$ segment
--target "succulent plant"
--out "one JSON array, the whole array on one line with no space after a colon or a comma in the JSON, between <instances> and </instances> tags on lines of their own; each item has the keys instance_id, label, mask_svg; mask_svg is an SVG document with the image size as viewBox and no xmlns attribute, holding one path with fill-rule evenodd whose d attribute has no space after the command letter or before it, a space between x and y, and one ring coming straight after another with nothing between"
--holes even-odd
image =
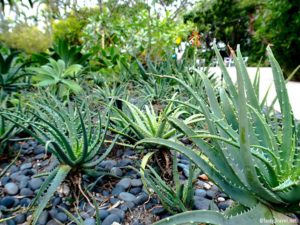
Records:
<instances>
[{"instance_id":1,"label":"succulent plant","mask_svg":"<svg viewBox=\"0 0 300 225\"><path fill-rule=\"evenodd\" d=\"M103 149L104 142L108 125L107 121L103 132L100 113L98 119L93 116L86 101L79 107L69 102L67 106L53 97L40 103L33 103L33 110L28 112L34 116L34 120L22 117L22 115L14 113L7 113L3 112L1 115L26 131L38 141L45 146L46 150L56 156L60 163L54 170L50 172L47 178L41 187L36 197L30 207L37 206L33 214L33 224L37 223L38 218L60 184L72 173L79 174L83 173L89 175L98 177L107 174L105 171L100 171L94 168L109 154L113 147L117 137L107 149ZM32 129L27 128L28 124Z\"/></svg>"},{"instance_id":2,"label":"succulent plant","mask_svg":"<svg viewBox=\"0 0 300 225\"><path fill-rule=\"evenodd\" d=\"M111 130L121 134L126 138L133 142L136 142L145 138L158 137L165 139L168 139L174 137L176 130L168 124L167 119L169 117L179 118L188 112L179 107L174 107L173 108L174 104L172 100L167 106L162 109L155 109L151 103L144 106L144 110L142 110L133 104L127 101L122 100L124 104L123 111L115 107L112 109L116 112L115 116L111 116L112 125ZM203 119L201 114L196 114L185 119L185 124L191 124ZM126 129L127 127L127 133L122 133L119 131ZM176 95L174 95L172 99L174 99Z\"/></svg>"},{"instance_id":3,"label":"succulent plant","mask_svg":"<svg viewBox=\"0 0 300 225\"><path fill-rule=\"evenodd\" d=\"M4 99L7 95L11 93L19 90L30 85L28 81L24 78L28 76L28 74L22 72L22 70L28 63L17 65L16 61L19 54L19 52L12 52L7 56L5 57L4 55L0 53L0 98L1 102L5 100Z\"/></svg>"},{"instance_id":4,"label":"succulent plant","mask_svg":"<svg viewBox=\"0 0 300 225\"><path fill-rule=\"evenodd\" d=\"M195 169L191 162L189 165L189 176L187 182L180 182L179 175L177 165L177 156L175 153L172 160L173 186L171 184L167 184L160 176L155 169L151 167L148 163L150 159L154 152L148 152L143 158L140 171L141 176L144 186L150 194L154 192L158 197L166 210L171 213L174 214L187 211L193 208L194 202L193 198L194 192L194 182L200 173L200 169Z\"/></svg>"},{"instance_id":5,"label":"succulent plant","mask_svg":"<svg viewBox=\"0 0 300 225\"><path fill-rule=\"evenodd\" d=\"M238 46L237 57L232 51L237 72L237 89L227 71L217 50L216 53L224 76L225 86L220 89L220 100L219 102L206 75L200 72L199 75L203 78L208 103L183 81L173 78L183 85L196 101L199 107L195 107L205 116L208 129L208 132L200 135L195 132L178 119L174 118L169 119L170 123L178 130L187 135L201 151L197 151L176 142L157 138L141 140L139 144L152 143L159 144L175 150L185 155L205 172L224 192L238 203L237 207L226 213L199 211L189 212L163 220L156 224L181 224L192 223L233 224L259 224L261 219L265 220L267 224L296 224L296 220L284 215L284 213L299 213L300 191L300 163L298 141L298 135L283 76L279 65L274 57L270 47L266 48L272 68L274 81L282 116L281 121L274 119L263 111L256 93L247 71ZM282 223L278 221L287 221Z\"/></svg>"},{"instance_id":6,"label":"succulent plant","mask_svg":"<svg viewBox=\"0 0 300 225\"><path fill-rule=\"evenodd\" d=\"M82 65L78 64L74 64L67 66L65 62L60 59L56 61L50 58L49 63L40 67L31 67L26 70L35 76L33 76L33 81L35 81L37 87L48 87L52 94L55 94L61 98L69 97L70 93L74 93L76 94L81 92L82 88L75 79L81 73L82 69Z\"/></svg>"}]
</instances>

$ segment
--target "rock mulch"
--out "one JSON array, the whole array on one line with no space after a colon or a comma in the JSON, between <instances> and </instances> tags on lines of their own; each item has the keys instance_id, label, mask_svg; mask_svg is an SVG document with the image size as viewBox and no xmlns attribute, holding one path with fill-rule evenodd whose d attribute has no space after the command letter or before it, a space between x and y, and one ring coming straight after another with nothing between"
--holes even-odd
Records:
<instances>
[{"instance_id":1,"label":"rock mulch","mask_svg":"<svg viewBox=\"0 0 300 225\"><path fill-rule=\"evenodd\" d=\"M99 205L99 211L102 222L102 225L121 224L130 224L134 225L151 224L161 218L164 218L170 215L161 205L155 195L149 196L145 190L139 174L128 166L138 166L138 154L134 151L129 149L121 150L115 150L114 154L117 159L108 159L102 162L99 167L110 172L120 178L105 177L99 181L91 191ZM42 172L49 171L57 165L57 161L52 158L46 153L44 148L33 141L15 144L14 149L20 149L22 146L21 155L16 164L10 167L5 176L0 179L0 218L16 216L12 219L2 224L12 225L19 224L27 224L31 216L26 210L34 198L39 189L45 180L45 177L35 177ZM76 215L80 214L86 225L93 225L96 223L95 218L95 209L85 198L75 199L70 190L71 186L70 181L66 181L59 189L50 202L49 206L44 210L38 221L38 225L50 225L67 224L71 221L61 209L64 208ZM201 175L195 186L194 205L194 209L203 209L224 210L232 204L232 200L220 191L217 186L210 182L205 175ZM181 171L181 179L186 179L188 168L188 161L182 155L179 160L179 168ZM88 185L91 181L88 177L83 176L83 183ZM0 166L2 169L8 164L3 162ZM76 212L74 212L74 205L77 201Z\"/></svg>"}]
</instances>

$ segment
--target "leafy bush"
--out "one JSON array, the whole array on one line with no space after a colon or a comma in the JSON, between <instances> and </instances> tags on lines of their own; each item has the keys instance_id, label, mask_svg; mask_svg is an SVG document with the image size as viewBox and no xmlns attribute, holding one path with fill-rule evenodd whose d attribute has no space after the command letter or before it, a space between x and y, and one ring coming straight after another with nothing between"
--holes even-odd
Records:
<instances>
[{"instance_id":1,"label":"leafy bush","mask_svg":"<svg viewBox=\"0 0 300 225\"><path fill-rule=\"evenodd\" d=\"M273 45L273 50L276 55L279 62L283 67L284 71L284 75L287 77L300 63L297 59L300 57L300 42L298 32L300 28L299 12L300 14L299 2L295 1L283 0L268 0L263 6L258 13L259 14L255 25L256 29L255 38L259 40L263 40L264 43L269 43ZM300 73L298 72L295 77L298 81L300 78Z\"/></svg>"},{"instance_id":2,"label":"leafy bush","mask_svg":"<svg viewBox=\"0 0 300 225\"><path fill-rule=\"evenodd\" d=\"M0 40L1 40L5 43L12 48L23 50L27 53L33 53L42 52L46 50L50 47L52 42L51 37L48 33L44 33L37 28L38 27L28 25L26 24L19 24L10 31L8 31L0 35Z\"/></svg>"},{"instance_id":3,"label":"leafy bush","mask_svg":"<svg viewBox=\"0 0 300 225\"><path fill-rule=\"evenodd\" d=\"M275 120L263 113L243 61L241 53L237 50L238 57L233 56L238 74L238 86L237 91L224 66L223 73L227 89L221 88L221 101L217 99L210 82L205 74L200 73L205 85L206 94L209 101L209 108L199 95L181 80L174 78L185 87L196 100L199 107L194 106L204 114L209 132L199 135L175 117L169 120L172 125L191 139L202 152L197 152L190 148L169 140L159 139L150 139L142 140L140 144L151 143L159 144L184 154L207 174L228 196L237 201L238 205L225 216L217 212L190 212L163 220L157 224L180 224L192 222L201 222L217 224L258 224L260 218L270 219L277 222L279 218L290 219L281 213L300 213L299 203L300 199L298 194L300 189L299 174L299 149L297 140L299 131L295 127L295 123L288 97L282 72L269 46L267 52L273 71L273 76L278 99L282 115L282 121ZM219 63L223 63L220 56L217 51ZM206 156L209 161L203 159L202 154Z\"/></svg>"}]
</instances>

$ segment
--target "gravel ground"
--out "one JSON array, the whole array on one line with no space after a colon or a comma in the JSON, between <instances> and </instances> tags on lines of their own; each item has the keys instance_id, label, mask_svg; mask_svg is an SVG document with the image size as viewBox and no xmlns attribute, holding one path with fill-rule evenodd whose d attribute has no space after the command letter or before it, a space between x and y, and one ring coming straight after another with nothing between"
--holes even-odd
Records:
<instances>
[{"instance_id":1,"label":"gravel ground","mask_svg":"<svg viewBox=\"0 0 300 225\"><path fill-rule=\"evenodd\" d=\"M130 224L134 225L151 224L161 218L164 218L170 215L161 205L159 201L154 195L150 196L145 192L140 176L136 171L130 168L130 166L138 166L140 157L136 152L129 149L120 149L114 151L114 159L107 159L98 166L110 172L120 178L108 177L102 178L90 192L95 198L99 206L99 210L102 222L102 225L121 224ZM30 217L30 213L26 212L26 208L32 201L46 177L35 177L35 175L52 170L58 163L55 159L46 154L44 148L33 141L14 144L14 149L18 149L22 146L21 155L17 161L0 181L0 218L5 218L11 216L16 216L5 223L9 225L20 224L27 224ZM67 180L60 187L50 202L49 206L45 209L39 219L39 225L46 225L67 224L70 222L68 217L59 207L65 208L76 215L75 207L87 225L91 225L95 224L95 210L84 197L76 198L73 192L71 181ZM212 183L202 174L196 184L194 197L195 209L205 209L224 210L233 202ZM188 171L188 160L180 156L178 165L181 172L181 179L186 179ZM95 181L83 175L82 183L87 185ZM1 162L0 167L4 168L8 163Z\"/></svg>"}]
</instances>

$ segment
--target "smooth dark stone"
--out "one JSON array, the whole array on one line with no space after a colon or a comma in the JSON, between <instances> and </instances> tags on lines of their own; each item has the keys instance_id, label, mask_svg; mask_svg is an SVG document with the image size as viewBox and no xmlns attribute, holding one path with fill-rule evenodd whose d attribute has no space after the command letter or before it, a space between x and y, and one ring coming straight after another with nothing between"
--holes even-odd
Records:
<instances>
[{"instance_id":1,"label":"smooth dark stone","mask_svg":"<svg viewBox=\"0 0 300 225\"><path fill-rule=\"evenodd\" d=\"M133 202L137 199L136 198L133 194L126 192L121 192L118 197L120 199L127 202Z\"/></svg>"},{"instance_id":2,"label":"smooth dark stone","mask_svg":"<svg viewBox=\"0 0 300 225\"><path fill-rule=\"evenodd\" d=\"M12 182L8 183L4 186L4 188L5 192L10 195L16 195L19 191L19 187L17 186L18 185Z\"/></svg>"},{"instance_id":3,"label":"smooth dark stone","mask_svg":"<svg viewBox=\"0 0 300 225\"><path fill-rule=\"evenodd\" d=\"M110 212L108 213L113 214L117 214L115 215L119 216L120 220L123 221L125 217L125 212L120 209L116 208L114 208L108 211Z\"/></svg>"},{"instance_id":4,"label":"smooth dark stone","mask_svg":"<svg viewBox=\"0 0 300 225\"><path fill-rule=\"evenodd\" d=\"M11 177L12 179L17 181L20 182L23 180L28 179L30 179L28 177L22 174L18 174L15 176L13 176L17 173L11 175Z\"/></svg>"},{"instance_id":5,"label":"smooth dark stone","mask_svg":"<svg viewBox=\"0 0 300 225\"><path fill-rule=\"evenodd\" d=\"M114 160L105 160L101 162L100 165L102 168L110 170L111 168L117 165L117 162Z\"/></svg>"},{"instance_id":6,"label":"smooth dark stone","mask_svg":"<svg viewBox=\"0 0 300 225\"><path fill-rule=\"evenodd\" d=\"M6 185L10 180L10 177L6 176L4 176L3 178L2 176L1 183L2 185Z\"/></svg>"},{"instance_id":7,"label":"smooth dark stone","mask_svg":"<svg viewBox=\"0 0 300 225\"><path fill-rule=\"evenodd\" d=\"M32 146L33 148L37 146L37 142L33 140L30 140L27 142L31 148Z\"/></svg>"},{"instance_id":8,"label":"smooth dark stone","mask_svg":"<svg viewBox=\"0 0 300 225\"><path fill-rule=\"evenodd\" d=\"M125 212L128 210L128 206L123 204L124 205L119 206L121 207L119 208Z\"/></svg>"},{"instance_id":9,"label":"smooth dark stone","mask_svg":"<svg viewBox=\"0 0 300 225\"><path fill-rule=\"evenodd\" d=\"M43 146L39 145L35 147L34 150L34 154L37 155L44 153L45 153L45 148Z\"/></svg>"},{"instance_id":10,"label":"smooth dark stone","mask_svg":"<svg viewBox=\"0 0 300 225\"><path fill-rule=\"evenodd\" d=\"M120 180L116 185L116 186L120 186L124 188L125 189L129 188L131 184L131 179L129 178L124 178Z\"/></svg>"},{"instance_id":11,"label":"smooth dark stone","mask_svg":"<svg viewBox=\"0 0 300 225\"><path fill-rule=\"evenodd\" d=\"M131 182L131 186L134 187L139 187L143 185L142 180L140 179L132 179Z\"/></svg>"},{"instance_id":12,"label":"smooth dark stone","mask_svg":"<svg viewBox=\"0 0 300 225\"><path fill-rule=\"evenodd\" d=\"M22 189L27 187L28 186L29 178L27 177L23 179L22 179L19 184L19 188Z\"/></svg>"},{"instance_id":13,"label":"smooth dark stone","mask_svg":"<svg viewBox=\"0 0 300 225\"><path fill-rule=\"evenodd\" d=\"M109 214L109 212L108 211L104 209L101 209L98 211L100 216L101 220L105 219Z\"/></svg>"},{"instance_id":14,"label":"smooth dark stone","mask_svg":"<svg viewBox=\"0 0 300 225\"><path fill-rule=\"evenodd\" d=\"M46 156L44 155L46 154L42 153L40 154L39 154L34 157L36 160L40 160L44 158Z\"/></svg>"},{"instance_id":15,"label":"smooth dark stone","mask_svg":"<svg viewBox=\"0 0 300 225\"><path fill-rule=\"evenodd\" d=\"M34 193L31 189L27 188L22 188L20 191L20 195L28 197L26 196L33 196L34 194Z\"/></svg>"},{"instance_id":16,"label":"smooth dark stone","mask_svg":"<svg viewBox=\"0 0 300 225\"><path fill-rule=\"evenodd\" d=\"M59 220L59 221L64 223L65 222L69 219L68 218L66 214L62 212L57 213L54 217L54 218L58 220Z\"/></svg>"},{"instance_id":17,"label":"smooth dark stone","mask_svg":"<svg viewBox=\"0 0 300 225\"><path fill-rule=\"evenodd\" d=\"M14 205L13 206L14 208L18 206L20 204L20 200L16 198L14 200Z\"/></svg>"},{"instance_id":18,"label":"smooth dark stone","mask_svg":"<svg viewBox=\"0 0 300 225\"><path fill-rule=\"evenodd\" d=\"M194 205L195 209L200 210L208 210L210 206L210 203L211 201L205 198L199 197L198 196L194 196Z\"/></svg>"},{"instance_id":19,"label":"smooth dark stone","mask_svg":"<svg viewBox=\"0 0 300 225\"><path fill-rule=\"evenodd\" d=\"M29 206L31 202L31 199L27 198L22 198L24 199L21 199L19 204L21 205L19 206L25 207Z\"/></svg>"},{"instance_id":20,"label":"smooth dark stone","mask_svg":"<svg viewBox=\"0 0 300 225\"><path fill-rule=\"evenodd\" d=\"M123 176L129 177L135 179L133 178L138 178L139 176L136 171L132 170L127 171L129 172L125 172L127 173Z\"/></svg>"},{"instance_id":21,"label":"smooth dark stone","mask_svg":"<svg viewBox=\"0 0 300 225\"><path fill-rule=\"evenodd\" d=\"M50 214L51 218L55 218L56 214L58 214L58 210L56 208L52 208L49 212L49 216Z\"/></svg>"},{"instance_id":22,"label":"smooth dark stone","mask_svg":"<svg viewBox=\"0 0 300 225\"><path fill-rule=\"evenodd\" d=\"M123 204L129 208L127 209L133 209L135 206L136 205L132 202L126 202Z\"/></svg>"},{"instance_id":23,"label":"smooth dark stone","mask_svg":"<svg viewBox=\"0 0 300 225\"><path fill-rule=\"evenodd\" d=\"M102 192L102 194L104 197L108 197L110 194L110 192L105 190Z\"/></svg>"},{"instance_id":24,"label":"smooth dark stone","mask_svg":"<svg viewBox=\"0 0 300 225\"><path fill-rule=\"evenodd\" d=\"M113 204L117 203L119 200L116 198L110 198L110 203Z\"/></svg>"},{"instance_id":25,"label":"smooth dark stone","mask_svg":"<svg viewBox=\"0 0 300 225\"><path fill-rule=\"evenodd\" d=\"M86 212L81 212L80 215L83 219L86 219L92 217Z\"/></svg>"},{"instance_id":26,"label":"smooth dark stone","mask_svg":"<svg viewBox=\"0 0 300 225\"><path fill-rule=\"evenodd\" d=\"M15 221L12 219L7 221L6 220L6 225L16 225Z\"/></svg>"},{"instance_id":27,"label":"smooth dark stone","mask_svg":"<svg viewBox=\"0 0 300 225\"><path fill-rule=\"evenodd\" d=\"M225 193L221 193L220 192L219 197L228 198L228 197Z\"/></svg>"},{"instance_id":28,"label":"smooth dark stone","mask_svg":"<svg viewBox=\"0 0 300 225\"><path fill-rule=\"evenodd\" d=\"M117 165L120 167L124 167L130 165L132 165L133 164L131 159L123 159L119 161Z\"/></svg>"},{"instance_id":29,"label":"smooth dark stone","mask_svg":"<svg viewBox=\"0 0 300 225\"><path fill-rule=\"evenodd\" d=\"M59 197L57 197L53 199L52 202L52 206L54 206L54 207L61 203L61 198Z\"/></svg>"},{"instance_id":30,"label":"smooth dark stone","mask_svg":"<svg viewBox=\"0 0 300 225\"><path fill-rule=\"evenodd\" d=\"M16 165L12 165L9 169L10 170L8 170L10 174L12 174L18 171L19 171L19 169Z\"/></svg>"},{"instance_id":31,"label":"smooth dark stone","mask_svg":"<svg viewBox=\"0 0 300 225\"><path fill-rule=\"evenodd\" d=\"M180 159L179 162L180 163L185 165L189 165L189 160Z\"/></svg>"},{"instance_id":32,"label":"smooth dark stone","mask_svg":"<svg viewBox=\"0 0 300 225\"><path fill-rule=\"evenodd\" d=\"M24 170L32 168L32 163L24 163L20 166L20 170Z\"/></svg>"},{"instance_id":33,"label":"smooth dark stone","mask_svg":"<svg viewBox=\"0 0 300 225\"><path fill-rule=\"evenodd\" d=\"M10 196L7 196L3 197L0 201L0 205L2 205L6 207L6 208L10 208L13 207L13 206L15 202L15 198L14 198Z\"/></svg>"},{"instance_id":34,"label":"smooth dark stone","mask_svg":"<svg viewBox=\"0 0 300 225\"><path fill-rule=\"evenodd\" d=\"M32 176L36 174L36 171L33 169L25 169L27 170L23 170L21 173L26 176Z\"/></svg>"},{"instance_id":35,"label":"smooth dark stone","mask_svg":"<svg viewBox=\"0 0 300 225\"><path fill-rule=\"evenodd\" d=\"M136 205L140 205L144 203L148 200L149 197L148 194L147 194L144 192L143 192L138 196L137 197L134 202Z\"/></svg>"},{"instance_id":36,"label":"smooth dark stone","mask_svg":"<svg viewBox=\"0 0 300 225\"><path fill-rule=\"evenodd\" d=\"M61 225L61 223L59 223L53 219L49 221L48 222L46 225Z\"/></svg>"},{"instance_id":37,"label":"smooth dark stone","mask_svg":"<svg viewBox=\"0 0 300 225\"><path fill-rule=\"evenodd\" d=\"M205 197L206 195L206 191L203 189L196 189L194 193L195 195L201 197Z\"/></svg>"},{"instance_id":38,"label":"smooth dark stone","mask_svg":"<svg viewBox=\"0 0 300 225\"><path fill-rule=\"evenodd\" d=\"M93 218L88 218L84 220L84 225L96 225L96 220Z\"/></svg>"},{"instance_id":39,"label":"smooth dark stone","mask_svg":"<svg viewBox=\"0 0 300 225\"><path fill-rule=\"evenodd\" d=\"M41 214L38 220L37 224L42 225L46 224L49 216L49 214L45 209Z\"/></svg>"},{"instance_id":40,"label":"smooth dark stone","mask_svg":"<svg viewBox=\"0 0 300 225\"><path fill-rule=\"evenodd\" d=\"M29 186L32 190L36 190L40 188L43 183L42 179L40 178L34 178L29 181Z\"/></svg>"},{"instance_id":41,"label":"smooth dark stone","mask_svg":"<svg viewBox=\"0 0 300 225\"><path fill-rule=\"evenodd\" d=\"M162 207L156 207L152 209L151 212L152 214L157 215L161 214L166 210Z\"/></svg>"},{"instance_id":42,"label":"smooth dark stone","mask_svg":"<svg viewBox=\"0 0 300 225\"><path fill-rule=\"evenodd\" d=\"M142 190L142 188L138 187L134 187L136 188L131 188L129 192L134 195L135 195L139 194Z\"/></svg>"},{"instance_id":43,"label":"smooth dark stone","mask_svg":"<svg viewBox=\"0 0 300 225\"><path fill-rule=\"evenodd\" d=\"M212 199L216 198L217 194L218 193L212 190L208 190L207 192L206 190L206 196L208 199Z\"/></svg>"},{"instance_id":44,"label":"smooth dark stone","mask_svg":"<svg viewBox=\"0 0 300 225\"><path fill-rule=\"evenodd\" d=\"M199 179L196 183L196 185L197 187L202 189L203 187L204 189L205 183L205 182L200 180Z\"/></svg>"},{"instance_id":45,"label":"smooth dark stone","mask_svg":"<svg viewBox=\"0 0 300 225\"><path fill-rule=\"evenodd\" d=\"M221 202L218 204L218 208L223 211L224 211L230 206L233 204L233 201L230 199L226 200L225 202Z\"/></svg>"},{"instance_id":46,"label":"smooth dark stone","mask_svg":"<svg viewBox=\"0 0 300 225\"><path fill-rule=\"evenodd\" d=\"M149 202L145 204L145 209L148 210L152 208L153 207L153 203Z\"/></svg>"},{"instance_id":47,"label":"smooth dark stone","mask_svg":"<svg viewBox=\"0 0 300 225\"><path fill-rule=\"evenodd\" d=\"M212 185L211 188L211 190L215 192L219 192L220 191L218 187L216 185Z\"/></svg>"},{"instance_id":48,"label":"smooth dark stone","mask_svg":"<svg viewBox=\"0 0 300 225\"><path fill-rule=\"evenodd\" d=\"M119 223L121 221L118 215L114 214L111 214L105 218L102 223L102 225L111 225L114 223L112 222L117 222Z\"/></svg>"},{"instance_id":49,"label":"smooth dark stone","mask_svg":"<svg viewBox=\"0 0 300 225\"><path fill-rule=\"evenodd\" d=\"M26 220L26 216L23 214L18 214L14 219L14 220L17 224L21 224L25 222Z\"/></svg>"},{"instance_id":50,"label":"smooth dark stone","mask_svg":"<svg viewBox=\"0 0 300 225\"><path fill-rule=\"evenodd\" d=\"M125 191L125 188L122 186L117 185L117 186L112 189L112 195L118 196L120 193Z\"/></svg>"}]
</instances>

